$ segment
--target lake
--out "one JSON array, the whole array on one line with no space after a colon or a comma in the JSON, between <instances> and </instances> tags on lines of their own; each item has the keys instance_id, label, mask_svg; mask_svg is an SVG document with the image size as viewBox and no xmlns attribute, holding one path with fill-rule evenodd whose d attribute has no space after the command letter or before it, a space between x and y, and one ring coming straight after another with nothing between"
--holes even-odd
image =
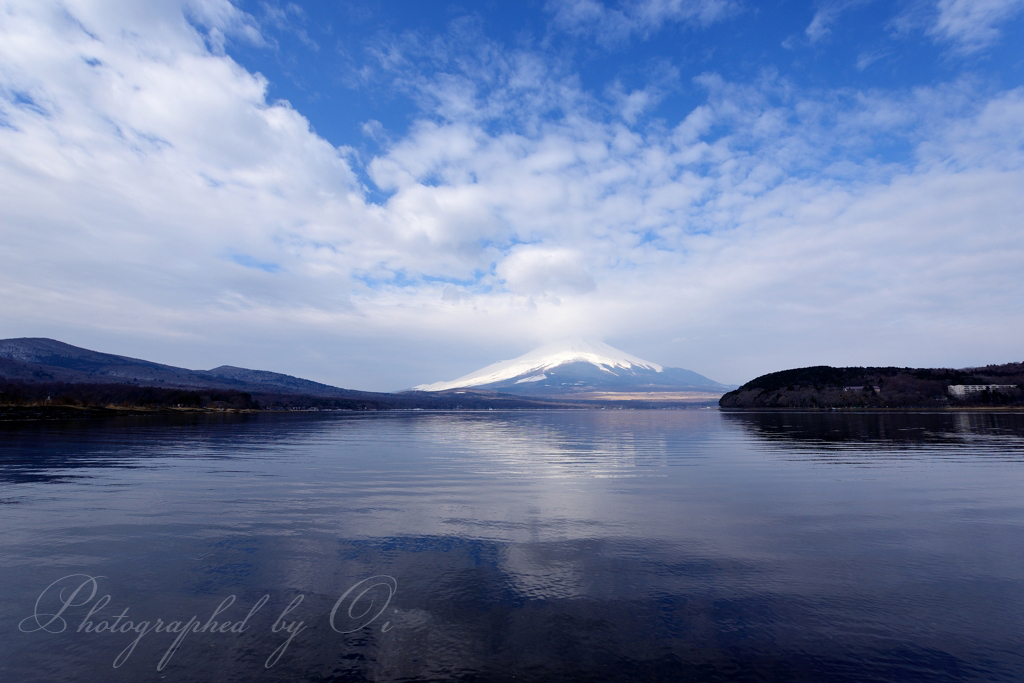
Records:
<instances>
[{"instance_id":1,"label":"lake","mask_svg":"<svg viewBox=\"0 0 1024 683\"><path fill-rule=\"evenodd\" d=\"M1011 413L725 413L714 410L606 411L315 413L202 416L0 425L0 680L14 681L1024 681L1024 415Z\"/></svg>"}]
</instances>

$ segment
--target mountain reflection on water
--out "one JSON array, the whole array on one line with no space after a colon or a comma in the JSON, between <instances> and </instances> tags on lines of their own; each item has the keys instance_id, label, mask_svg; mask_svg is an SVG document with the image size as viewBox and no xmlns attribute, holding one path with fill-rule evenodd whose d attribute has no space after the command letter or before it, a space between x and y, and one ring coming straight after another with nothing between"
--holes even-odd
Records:
<instances>
[{"instance_id":1,"label":"mountain reflection on water","mask_svg":"<svg viewBox=\"0 0 1024 683\"><path fill-rule=\"evenodd\" d=\"M325 680L939 681L1024 680L1024 462L1024 416L1006 413L720 413L716 411L542 411L530 412L264 415L6 427L0 431L1 577L7 593L0 606L0 672L6 681L165 681ZM155 669L175 637L149 633L120 668L112 664L133 636L77 632L87 607L68 609L68 631L54 634L17 630L48 583L75 573L97 576L113 617L126 608L134 619L206 619L228 595L237 599L224 616L239 621L264 594L270 596L243 634L190 633L161 672ZM334 607L348 588L380 575L394 578L396 590L379 583L365 595L384 610L379 618L346 634L330 627L349 612ZM302 596L283 621L304 625L270 669L267 661L288 637L278 617Z\"/></svg>"},{"instance_id":2,"label":"mountain reflection on water","mask_svg":"<svg viewBox=\"0 0 1024 683\"><path fill-rule=\"evenodd\" d=\"M940 458L989 457L1019 459L1024 457L1024 413L996 411L886 412L858 411L816 411L766 412L722 412L723 419L772 444L785 444L802 452L820 449L826 452L837 450L879 457L895 456L904 457L912 450L919 456ZM981 446L977 451L971 446Z\"/></svg>"}]
</instances>

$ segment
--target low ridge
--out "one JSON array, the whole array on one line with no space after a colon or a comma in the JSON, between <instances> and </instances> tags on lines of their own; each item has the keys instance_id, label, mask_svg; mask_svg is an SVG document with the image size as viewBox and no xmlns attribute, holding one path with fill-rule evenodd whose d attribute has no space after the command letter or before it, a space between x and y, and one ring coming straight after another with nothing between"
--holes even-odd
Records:
<instances>
[{"instance_id":1,"label":"low ridge","mask_svg":"<svg viewBox=\"0 0 1024 683\"><path fill-rule=\"evenodd\" d=\"M158 387L197 388L217 388L244 391L273 391L329 397L346 396L353 391L279 373L224 366L208 370L192 370L135 358L94 351L47 338L15 338L0 340L0 378L31 382L49 381L53 382L106 384L119 383Z\"/></svg>"}]
</instances>

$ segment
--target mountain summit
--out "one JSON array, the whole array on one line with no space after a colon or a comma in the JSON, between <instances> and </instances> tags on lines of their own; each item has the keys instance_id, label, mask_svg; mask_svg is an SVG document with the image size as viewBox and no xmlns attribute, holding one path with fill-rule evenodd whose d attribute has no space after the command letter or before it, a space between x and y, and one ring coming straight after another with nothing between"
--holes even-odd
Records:
<instances>
[{"instance_id":1,"label":"mountain summit","mask_svg":"<svg viewBox=\"0 0 1024 683\"><path fill-rule=\"evenodd\" d=\"M516 358L497 362L454 380L418 385L413 389L423 391L440 391L466 388L491 389L520 394L558 394L592 392L661 392L672 391L722 393L731 388L692 371L679 368L665 368L658 364L637 357L602 342L579 339L570 339L541 347Z\"/></svg>"}]
</instances>

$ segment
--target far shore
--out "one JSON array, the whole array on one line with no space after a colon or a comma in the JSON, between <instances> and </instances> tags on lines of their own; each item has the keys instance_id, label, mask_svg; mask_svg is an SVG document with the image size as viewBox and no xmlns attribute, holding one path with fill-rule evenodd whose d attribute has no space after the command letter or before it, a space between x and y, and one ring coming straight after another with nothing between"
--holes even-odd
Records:
<instances>
[{"instance_id":1,"label":"far shore","mask_svg":"<svg viewBox=\"0 0 1024 683\"><path fill-rule=\"evenodd\" d=\"M622 398L616 402L581 404L567 404L563 406L491 408L322 408L251 409L188 407L92 406L50 405L0 405L0 423L54 422L126 417L136 418L182 416L221 416L251 414L268 414L279 415L301 413L332 412L356 413L375 412L472 412L550 410L599 411L606 410L655 410L700 408L728 413L832 413L855 414L884 413L946 413L950 412L995 413L1024 413L1023 406L969 406L872 408L722 408L715 405L702 405L700 400L692 398L687 406L687 400L676 397L661 403L644 397Z\"/></svg>"}]
</instances>

